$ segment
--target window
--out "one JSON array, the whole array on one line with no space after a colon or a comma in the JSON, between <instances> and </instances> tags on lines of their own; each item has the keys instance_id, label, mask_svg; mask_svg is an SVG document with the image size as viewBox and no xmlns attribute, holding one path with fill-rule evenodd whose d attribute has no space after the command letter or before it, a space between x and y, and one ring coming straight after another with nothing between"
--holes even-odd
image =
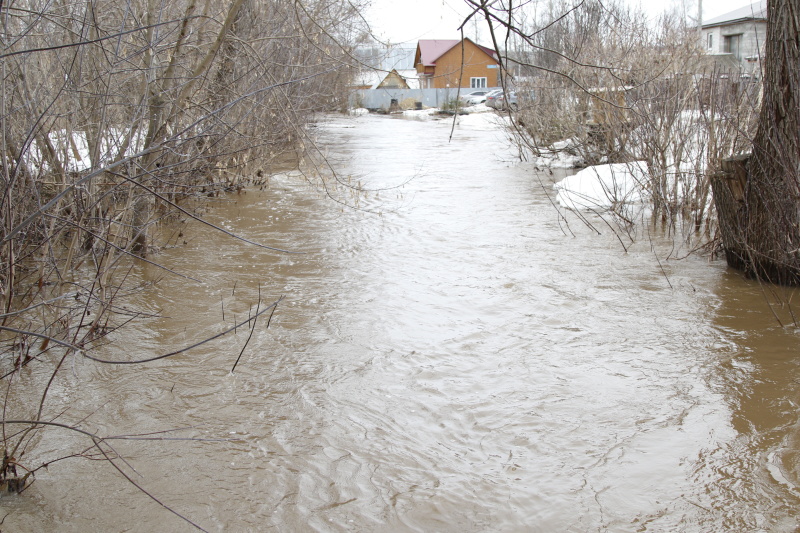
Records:
<instances>
[{"instance_id":1,"label":"window","mask_svg":"<svg viewBox=\"0 0 800 533\"><path fill-rule=\"evenodd\" d=\"M742 34L734 35L724 36L724 52L732 54L736 59L741 59L741 40Z\"/></svg>"},{"instance_id":2,"label":"window","mask_svg":"<svg viewBox=\"0 0 800 533\"><path fill-rule=\"evenodd\" d=\"M470 88L476 89L487 88L487 77L470 77Z\"/></svg>"},{"instance_id":3,"label":"window","mask_svg":"<svg viewBox=\"0 0 800 533\"><path fill-rule=\"evenodd\" d=\"M711 33L710 32L707 36L707 49L710 51L714 50L713 49L713 34Z\"/></svg>"}]
</instances>

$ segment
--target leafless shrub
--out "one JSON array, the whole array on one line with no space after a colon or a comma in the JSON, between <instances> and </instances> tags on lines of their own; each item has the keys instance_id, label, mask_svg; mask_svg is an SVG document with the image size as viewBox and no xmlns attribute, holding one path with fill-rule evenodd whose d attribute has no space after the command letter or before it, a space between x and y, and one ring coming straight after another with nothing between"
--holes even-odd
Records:
<instances>
[{"instance_id":1,"label":"leafless shrub","mask_svg":"<svg viewBox=\"0 0 800 533\"><path fill-rule=\"evenodd\" d=\"M519 112L514 115L513 136L525 156L554 156L564 151L571 163L581 165L645 161L650 179L640 184L649 200L648 221L661 226L693 248L716 238L716 222L710 180L722 159L745 148L753 135L760 84L707 64L697 45L696 30L679 14L666 14L653 24L644 14L621 4L593 1L570 7L551 4L515 5L499 3L485 9L478 2L468 2L494 27L508 32L505 59L508 83L516 88L520 99Z\"/></svg>"},{"instance_id":2,"label":"leafless shrub","mask_svg":"<svg viewBox=\"0 0 800 533\"><path fill-rule=\"evenodd\" d=\"M135 260L155 263L162 236L151 229L172 218L198 218L195 201L260 180L276 166L299 157L306 148L305 127L316 113L341 108L345 99L351 49L363 31L357 3L314 0L293 2L240 0L156 2L152 0L103 0L85 3L18 1L0 4L0 121L2 125L2 166L0 170L0 371L5 384L4 420L28 420L21 430L3 426L4 459L0 479L8 490L22 490L28 480L19 460L42 429L59 414L49 407L48 392L58 380L68 357L89 357L111 332L144 314L123 307L127 273ZM25 384L39 388L36 405L21 405L13 399L22 368L44 368L44 378Z\"/></svg>"}]
</instances>

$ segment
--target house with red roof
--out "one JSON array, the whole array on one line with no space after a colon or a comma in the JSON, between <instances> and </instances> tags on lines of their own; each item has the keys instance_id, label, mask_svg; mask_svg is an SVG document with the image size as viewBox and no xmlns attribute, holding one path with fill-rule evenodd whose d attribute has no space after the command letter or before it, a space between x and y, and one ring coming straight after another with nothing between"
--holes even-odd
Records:
<instances>
[{"instance_id":1,"label":"house with red roof","mask_svg":"<svg viewBox=\"0 0 800 533\"><path fill-rule=\"evenodd\" d=\"M500 67L495 51L490 48L479 45L468 38L461 40L422 40L418 41L414 62L421 88L479 88L496 87L500 85Z\"/></svg>"}]
</instances>

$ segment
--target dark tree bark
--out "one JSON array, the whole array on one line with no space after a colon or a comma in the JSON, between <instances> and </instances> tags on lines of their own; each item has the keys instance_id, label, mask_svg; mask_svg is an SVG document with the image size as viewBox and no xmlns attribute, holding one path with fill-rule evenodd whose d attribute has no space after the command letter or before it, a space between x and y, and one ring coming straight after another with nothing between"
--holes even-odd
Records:
<instances>
[{"instance_id":1,"label":"dark tree bark","mask_svg":"<svg viewBox=\"0 0 800 533\"><path fill-rule=\"evenodd\" d=\"M732 160L723 165L723 173L712 181L726 255L729 265L757 278L777 283L795 285L800 284L800 2L796 0L769 0L763 86L763 99L752 154L748 160Z\"/></svg>"}]
</instances>

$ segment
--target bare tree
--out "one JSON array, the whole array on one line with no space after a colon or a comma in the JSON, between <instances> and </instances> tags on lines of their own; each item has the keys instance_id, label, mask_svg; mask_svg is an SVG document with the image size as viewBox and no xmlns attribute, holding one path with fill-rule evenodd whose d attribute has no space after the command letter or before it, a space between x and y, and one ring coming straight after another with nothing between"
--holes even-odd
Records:
<instances>
[{"instance_id":1,"label":"bare tree","mask_svg":"<svg viewBox=\"0 0 800 533\"><path fill-rule=\"evenodd\" d=\"M483 16L491 28L499 51L505 43L505 68L511 82L528 100L514 115L513 137L534 156L563 149L583 164L646 162L649 177L639 185L650 203L644 213L652 224L659 224L693 248L716 240L716 208L711 195L711 177L719 169L721 159L745 150L752 141L760 84L737 79L736 74L705 63L694 28L683 12L665 13L655 23L642 13L620 4L587 0L571 5L498 2L489 3L466 0L474 11L472 16ZM610 210L627 231L632 221L620 211Z\"/></svg>"},{"instance_id":2,"label":"bare tree","mask_svg":"<svg viewBox=\"0 0 800 533\"><path fill-rule=\"evenodd\" d=\"M730 265L758 278L778 283L795 285L800 283L800 202L800 76L800 14L793 0L771 0L768 4L768 19L764 65L763 99L758 120L758 130L752 141L752 155L727 160L723 173L713 181L727 261Z\"/></svg>"},{"instance_id":3,"label":"bare tree","mask_svg":"<svg viewBox=\"0 0 800 533\"><path fill-rule=\"evenodd\" d=\"M326 0L227 0L219 3L208 0L89 0L82 2L21 0L0 3L0 116L2 143L0 178L0 371L4 385L3 440L4 457L0 480L8 490L23 490L38 465L25 464L20 458L36 444L34 436L45 430L76 428L66 421L52 422L62 410L48 392L62 377L65 362L74 356L105 363L128 364L142 361L99 361L94 350L108 341L109 333L149 314L122 306L129 270L136 260L157 265L157 253L165 237L152 228L173 220L193 219L205 224L196 209L201 199L237 189L299 159L305 148L305 127L320 112L338 109L343 105L352 49L365 30L357 2ZM33 366L45 370L25 386L39 399L34 404L14 401L20 370ZM112 450L100 436L86 434L94 449L73 456L99 455L113 458ZM276 300L233 327L253 326L258 316L275 311ZM184 348L165 354L155 354L149 361L183 352ZM189 276L164 269L165 276ZM216 227L231 238L239 237Z\"/></svg>"}]
</instances>

